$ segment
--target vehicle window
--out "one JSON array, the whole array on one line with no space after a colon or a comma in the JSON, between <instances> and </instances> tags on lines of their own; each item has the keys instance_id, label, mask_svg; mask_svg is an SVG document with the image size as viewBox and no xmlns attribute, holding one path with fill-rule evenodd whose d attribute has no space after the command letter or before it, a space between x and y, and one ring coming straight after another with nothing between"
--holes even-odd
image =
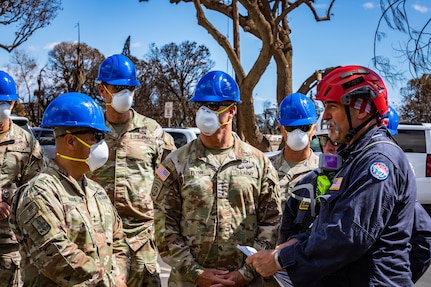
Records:
<instances>
[{"instance_id":1,"label":"vehicle window","mask_svg":"<svg viewBox=\"0 0 431 287\"><path fill-rule=\"evenodd\" d=\"M322 152L319 141L320 140L316 137L318 136L314 136L310 144L310 148L315 152Z\"/></svg>"},{"instance_id":2,"label":"vehicle window","mask_svg":"<svg viewBox=\"0 0 431 287\"><path fill-rule=\"evenodd\" d=\"M40 144L43 145L55 145L55 141L54 136L52 131L40 131L38 138Z\"/></svg>"},{"instance_id":3,"label":"vehicle window","mask_svg":"<svg viewBox=\"0 0 431 287\"><path fill-rule=\"evenodd\" d=\"M394 137L404 152L425 153L426 151L426 145L425 134L424 130L403 130L399 129L398 134L394 136Z\"/></svg>"},{"instance_id":4,"label":"vehicle window","mask_svg":"<svg viewBox=\"0 0 431 287\"><path fill-rule=\"evenodd\" d=\"M186 144L187 142L187 138L183 133L173 132L169 132L170 135L174 138L175 146L178 148Z\"/></svg>"}]
</instances>

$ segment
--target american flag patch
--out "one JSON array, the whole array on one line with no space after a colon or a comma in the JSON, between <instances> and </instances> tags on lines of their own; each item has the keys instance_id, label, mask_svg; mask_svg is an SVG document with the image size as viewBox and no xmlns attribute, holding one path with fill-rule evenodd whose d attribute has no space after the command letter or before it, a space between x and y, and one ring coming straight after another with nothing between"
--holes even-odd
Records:
<instances>
[{"instance_id":1,"label":"american flag patch","mask_svg":"<svg viewBox=\"0 0 431 287\"><path fill-rule=\"evenodd\" d=\"M169 177L170 173L162 164L159 164L159 165L156 170L156 175L163 181L164 181Z\"/></svg>"},{"instance_id":2,"label":"american flag patch","mask_svg":"<svg viewBox=\"0 0 431 287\"><path fill-rule=\"evenodd\" d=\"M340 178L335 178L333 181L332 185L330 186L329 190L339 190L343 179L342 177L338 177Z\"/></svg>"}]
</instances>

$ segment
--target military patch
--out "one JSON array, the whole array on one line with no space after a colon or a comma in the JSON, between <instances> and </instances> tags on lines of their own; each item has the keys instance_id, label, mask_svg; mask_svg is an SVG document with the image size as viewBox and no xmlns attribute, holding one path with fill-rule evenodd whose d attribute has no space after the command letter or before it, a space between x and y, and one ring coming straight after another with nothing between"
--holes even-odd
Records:
<instances>
[{"instance_id":1,"label":"military patch","mask_svg":"<svg viewBox=\"0 0 431 287\"><path fill-rule=\"evenodd\" d=\"M50 231L51 227L47 221L41 216L39 216L33 220L32 225L36 230L39 234L39 235L44 236Z\"/></svg>"},{"instance_id":2,"label":"military patch","mask_svg":"<svg viewBox=\"0 0 431 287\"><path fill-rule=\"evenodd\" d=\"M25 223L29 222L30 220L34 218L39 209L39 206L33 201L31 202L30 202L19 216Z\"/></svg>"},{"instance_id":3,"label":"military patch","mask_svg":"<svg viewBox=\"0 0 431 287\"><path fill-rule=\"evenodd\" d=\"M378 162L373 162L370 166L370 172L373 177L379 180L384 180L388 177L389 173L389 167L384 163L380 161L376 161Z\"/></svg>"},{"instance_id":4,"label":"military patch","mask_svg":"<svg viewBox=\"0 0 431 287\"><path fill-rule=\"evenodd\" d=\"M332 185L330 186L329 190L339 190L343 179L342 177L338 177L340 178L335 178L333 181Z\"/></svg>"},{"instance_id":5,"label":"military patch","mask_svg":"<svg viewBox=\"0 0 431 287\"><path fill-rule=\"evenodd\" d=\"M163 165L164 164L159 164L159 165L156 170L156 175L163 181L164 181L169 177L170 173Z\"/></svg>"},{"instance_id":6,"label":"military patch","mask_svg":"<svg viewBox=\"0 0 431 287\"><path fill-rule=\"evenodd\" d=\"M301 201L300 206L299 204L299 209L302 210L306 211L307 210L309 209L310 203L311 202Z\"/></svg>"}]
</instances>

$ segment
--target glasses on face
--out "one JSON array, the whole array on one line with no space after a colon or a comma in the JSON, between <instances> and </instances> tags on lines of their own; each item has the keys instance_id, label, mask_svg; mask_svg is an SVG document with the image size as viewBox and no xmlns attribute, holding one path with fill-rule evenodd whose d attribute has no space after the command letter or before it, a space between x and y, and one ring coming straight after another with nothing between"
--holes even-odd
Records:
<instances>
[{"instance_id":1,"label":"glasses on face","mask_svg":"<svg viewBox=\"0 0 431 287\"><path fill-rule=\"evenodd\" d=\"M318 137L320 145L323 147L326 146L327 142L328 144L328 140L333 146L337 146L338 144L338 142L335 142L331 140L329 136L325 135L319 135Z\"/></svg>"},{"instance_id":2,"label":"glasses on face","mask_svg":"<svg viewBox=\"0 0 431 287\"><path fill-rule=\"evenodd\" d=\"M301 126L284 126L285 131L288 132L292 132L294 130L298 129L304 132L309 132L313 125L305 125Z\"/></svg>"},{"instance_id":3,"label":"glasses on face","mask_svg":"<svg viewBox=\"0 0 431 287\"><path fill-rule=\"evenodd\" d=\"M232 103L218 102L205 102L200 105L203 106L204 106L213 111L217 111L222 107L228 106Z\"/></svg>"},{"instance_id":4,"label":"glasses on face","mask_svg":"<svg viewBox=\"0 0 431 287\"><path fill-rule=\"evenodd\" d=\"M90 130L82 130L69 133L73 135L86 134L93 134L95 140L98 142L102 141L105 137L106 134L104 132L96 130L92 130L88 129Z\"/></svg>"},{"instance_id":5,"label":"glasses on face","mask_svg":"<svg viewBox=\"0 0 431 287\"><path fill-rule=\"evenodd\" d=\"M132 92L136 89L135 88L134 86L127 86L113 85L113 86L117 92L119 92L125 89L127 89Z\"/></svg>"}]
</instances>

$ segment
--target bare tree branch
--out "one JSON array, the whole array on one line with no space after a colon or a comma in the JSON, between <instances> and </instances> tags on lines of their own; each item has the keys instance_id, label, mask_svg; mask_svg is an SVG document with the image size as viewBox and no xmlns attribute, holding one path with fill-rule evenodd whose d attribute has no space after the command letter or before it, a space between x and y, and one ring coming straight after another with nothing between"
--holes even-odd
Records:
<instances>
[{"instance_id":1,"label":"bare tree branch","mask_svg":"<svg viewBox=\"0 0 431 287\"><path fill-rule=\"evenodd\" d=\"M61 0L23 0L19 1L0 1L0 27L3 26L15 25L16 29L14 33L15 35L11 43L4 42L0 43L0 47L10 52L23 43L38 29L48 26L57 15L58 11L61 10ZM8 34L5 32L1 32L3 37Z\"/></svg>"}]
</instances>

